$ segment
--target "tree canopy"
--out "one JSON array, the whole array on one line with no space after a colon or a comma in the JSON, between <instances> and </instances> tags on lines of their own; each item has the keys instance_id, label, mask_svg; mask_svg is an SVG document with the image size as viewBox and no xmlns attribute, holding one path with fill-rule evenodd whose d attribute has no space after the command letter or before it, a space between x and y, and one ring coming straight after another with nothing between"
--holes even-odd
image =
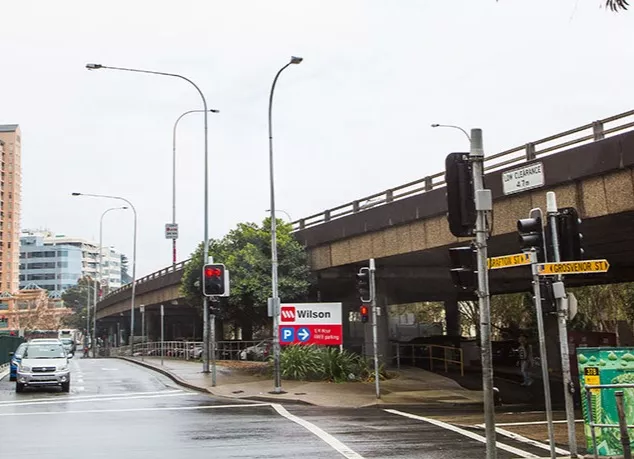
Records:
<instances>
[{"instance_id":1,"label":"tree canopy","mask_svg":"<svg viewBox=\"0 0 634 459\"><path fill-rule=\"evenodd\" d=\"M93 290L94 282L92 278L87 276L79 279L78 283L76 285L65 290L62 296L65 306L71 309L75 312L86 306L88 299L89 299L91 306L93 299ZM97 283L97 289L100 288L98 281Z\"/></svg>"},{"instance_id":2,"label":"tree canopy","mask_svg":"<svg viewBox=\"0 0 634 459\"><path fill-rule=\"evenodd\" d=\"M254 223L241 223L220 240L211 240L209 253L217 263L224 263L230 272L231 297L222 299L217 305L217 316L242 328L243 339L251 339L253 327L263 326L268 323L267 300L271 295L271 246L270 219L265 219L261 226ZM306 252L299 242L295 240L291 233L291 225L278 219L277 242L279 265L279 295L283 302L292 302L306 299L311 288L312 280ZM184 269L181 291L190 304L202 307L203 298L200 283L203 261L203 245L201 242Z\"/></svg>"}]
</instances>

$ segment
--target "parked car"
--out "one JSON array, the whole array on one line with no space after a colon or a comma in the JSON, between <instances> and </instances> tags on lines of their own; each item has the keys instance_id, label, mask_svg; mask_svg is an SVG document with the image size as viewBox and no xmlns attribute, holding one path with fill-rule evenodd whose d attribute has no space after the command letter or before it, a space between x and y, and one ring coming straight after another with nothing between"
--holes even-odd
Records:
<instances>
[{"instance_id":1,"label":"parked car","mask_svg":"<svg viewBox=\"0 0 634 459\"><path fill-rule=\"evenodd\" d=\"M70 392L70 378L71 380L69 358L73 356L68 354L61 343L28 342L23 352L22 358L17 367L16 378L16 393L22 393L26 387L37 387L60 386L63 392Z\"/></svg>"},{"instance_id":2,"label":"parked car","mask_svg":"<svg viewBox=\"0 0 634 459\"><path fill-rule=\"evenodd\" d=\"M264 361L269 357L272 345L272 339L268 339L262 341L255 345L246 348L240 352L240 360L255 360Z\"/></svg>"},{"instance_id":3,"label":"parked car","mask_svg":"<svg viewBox=\"0 0 634 459\"><path fill-rule=\"evenodd\" d=\"M69 355L73 355L76 351L76 343L74 339L70 338L63 338L60 340L64 348Z\"/></svg>"},{"instance_id":4,"label":"parked car","mask_svg":"<svg viewBox=\"0 0 634 459\"><path fill-rule=\"evenodd\" d=\"M9 354L11 358L10 362L10 366L9 381L15 381L16 379L17 368L22 358L22 355L27 344L23 343L18 346L15 352Z\"/></svg>"}]
</instances>

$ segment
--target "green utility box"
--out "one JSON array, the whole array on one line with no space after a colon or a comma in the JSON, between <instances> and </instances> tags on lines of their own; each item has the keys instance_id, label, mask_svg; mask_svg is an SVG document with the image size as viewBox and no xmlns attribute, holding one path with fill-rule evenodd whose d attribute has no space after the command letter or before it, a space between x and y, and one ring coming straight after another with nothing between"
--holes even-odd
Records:
<instances>
[{"instance_id":1,"label":"green utility box","mask_svg":"<svg viewBox=\"0 0 634 459\"><path fill-rule=\"evenodd\" d=\"M618 425L618 417L614 392L618 390L623 390L624 394L623 398L627 424L634 425L634 388L614 389L592 389L590 407L588 404L585 385L622 384L634 384L634 348L613 347L587 348L579 347L577 351L578 371L584 420L584 430L587 443L588 453L594 453L594 448L591 429L589 425L591 411L593 424L607 424ZM620 437L619 427L595 427L596 447L598 454L603 457L622 456L623 452Z\"/></svg>"},{"instance_id":2,"label":"green utility box","mask_svg":"<svg viewBox=\"0 0 634 459\"><path fill-rule=\"evenodd\" d=\"M15 351L17 348L24 340L23 338L15 336L10 336L0 335L0 365L10 362L10 353Z\"/></svg>"}]
</instances>

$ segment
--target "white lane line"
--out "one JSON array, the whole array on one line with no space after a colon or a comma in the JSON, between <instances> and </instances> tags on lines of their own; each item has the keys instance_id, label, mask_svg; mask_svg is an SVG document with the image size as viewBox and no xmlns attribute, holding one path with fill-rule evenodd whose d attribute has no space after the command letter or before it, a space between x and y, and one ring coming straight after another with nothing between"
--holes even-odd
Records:
<instances>
[{"instance_id":1,"label":"white lane line","mask_svg":"<svg viewBox=\"0 0 634 459\"><path fill-rule=\"evenodd\" d=\"M182 393L186 391L180 390L171 390L169 391L159 391L137 392L118 393L106 394L98 394L86 396L82 396L72 397L72 399L91 398L96 398L125 397L143 395L169 394L176 393ZM6 404L27 403L39 401L48 401L53 399L49 397L49 398L30 399L19 402L13 400L9 401L0 401L0 407ZM64 402L70 399L68 397L64 397L63 400ZM197 394L196 392L191 392L192 395Z\"/></svg>"},{"instance_id":2,"label":"white lane line","mask_svg":"<svg viewBox=\"0 0 634 459\"><path fill-rule=\"evenodd\" d=\"M347 459L365 459L361 455L354 451L337 439L312 423L290 413L280 404L273 403L270 406L274 408L277 413L293 422L294 422L303 427L318 437L338 452Z\"/></svg>"},{"instance_id":3,"label":"white lane line","mask_svg":"<svg viewBox=\"0 0 634 459\"><path fill-rule=\"evenodd\" d=\"M514 440L528 444L535 447L550 451L550 445L534 440L504 429L496 427L496 432L501 435L505 436ZM569 451L556 447L555 450L557 454L568 456L571 455Z\"/></svg>"},{"instance_id":4,"label":"white lane line","mask_svg":"<svg viewBox=\"0 0 634 459\"><path fill-rule=\"evenodd\" d=\"M482 443L486 443L486 438L482 436L455 426L438 420L412 414L392 409L385 409L384 411L397 415L426 422L437 426L457 433ZM496 442L496 446L501 449L523 458L537 458L540 457L522 450L500 442Z\"/></svg>"},{"instance_id":5,"label":"white lane line","mask_svg":"<svg viewBox=\"0 0 634 459\"><path fill-rule=\"evenodd\" d=\"M496 426L508 427L517 426L541 425L546 425L548 421L527 421L523 422L518 422L500 423L496 423ZM554 420L552 424L563 424L567 422L566 420ZM473 426L475 427L483 429L485 428L485 424L477 424ZM575 423L583 423L583 420L575 420Z\"/></svg>"},{"instance_id":6,"label":"white lane line","mask_svg":"<svg viewBox=\"0 0 634 459\"><path fill-rule=\"evenodd\" d=\"M68 411L52 412L48 411L42 412L28 412L6 413L0 413L0 417L17 416L31 416L54 415L77 414L111 413L147 412L166 411L185 411L230 408L253 407L259 407L270 406L270 403L254 403L252 404L218 405L183 407L160 407L138 408L116 409L102 409L84 410ZM363 459L360 455L359 458Z\"/></svg>"},{"instance_id":7,"label":"white lane line","mask_svg":"<svg viewBox=\"0 0 634 459\"><path fill-rule=\"evenodd\" d=\"M0 408L33 405L43 405L65 403L80 403L93 402L116 401L125 401L137 399L147 399L168 397L187 396L192 395L188 393L173 393L169 394L153 395L143 396L139 396L120 398L121 397L103 398L86 398L80 399L73 397L56 399L52 400L32 402L17 402L13 404L3 404Z\"/></svg>"}]
</instances>

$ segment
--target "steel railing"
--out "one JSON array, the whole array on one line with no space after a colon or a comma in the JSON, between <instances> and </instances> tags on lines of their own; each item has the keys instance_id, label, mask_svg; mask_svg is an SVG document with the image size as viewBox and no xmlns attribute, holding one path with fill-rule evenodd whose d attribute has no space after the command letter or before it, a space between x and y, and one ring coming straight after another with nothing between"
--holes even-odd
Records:
<instances>
[{"instance_id":1,"label":"steel railing","mask_svg":"<svg viewBox=\"0 0 634 459\"><path fill-rule=\"evenodd\" d=\"M154 342L134 343L134 356L141 357L160 357L173 358L187 360L197 360L202 358L203 342L197 341L152 341ZM258 341L220 341L216 342L216 359L221 360L242 360L241 352L248 348L256 345L262 343L262 339ZM114 357L121 356L130 356L130 345L114 347L109 348L109 355Z\"/></svg>"},{"instance_id":2,"label":"steel railing","mask_svg":"<svg viewBox=\"0 0 634 459\"><path fill-rule=\"evenodd\" d=\"M595 422L592 401L593 392L600 391L604 389L610 389L614 390L621 389L634 389L634 384L601 384L597 385L584 385L588 416L588 427L590 427L593 450L593 458L598 459L599 457L595 428L613 428L621 430L621 438L624 449L624 459L630 459L632 458L629 446L629 440L628 429L634 429L634 425L627 425L624 412L618 414L620 424L608 424ZM622 397L623 393L615 392L616 403L617 407L623 399ZM619 394L621 397L621 401L618 400ZM622 410L617 408L618 412Z\"/></svg>"},{"instance_id":3,"label":"steel railing","mask_svg":"<svg viewBox=\"0 0 634 459\"><path fill-rule=\"evenodd\" d=\"M401 359L408 360L414 367L416 361L427 361L430 367L430 371L434 371L434 361L442 362L445 372L449 372L449 365L456 365L459 367L461 376L464 376L464 364L463 349L455 347L431 344L413 344L393 343L393 348L396 360L397 368L400 369L401 365Z\"/></svg>"},{"instance_id":4,"label":"steel railing","mask_svg":"<svg viewBox=\"0 0 634 459\"><path fill-rule=\"evenodd\" d=\"M572 129L489 156L485 157L485 172L492 172L513 165L518 165L576 146L600 140L617 133L621 133L634 127L634 110L625 112ZM384 205L410 196L424 193L445 186L444 171L414 181L355 200L292 222L293 230L297 231L328 222L334 219L353 214L378 206ZM617 124L611 127L605 125Z\"/></svg>"}]
</instances>

